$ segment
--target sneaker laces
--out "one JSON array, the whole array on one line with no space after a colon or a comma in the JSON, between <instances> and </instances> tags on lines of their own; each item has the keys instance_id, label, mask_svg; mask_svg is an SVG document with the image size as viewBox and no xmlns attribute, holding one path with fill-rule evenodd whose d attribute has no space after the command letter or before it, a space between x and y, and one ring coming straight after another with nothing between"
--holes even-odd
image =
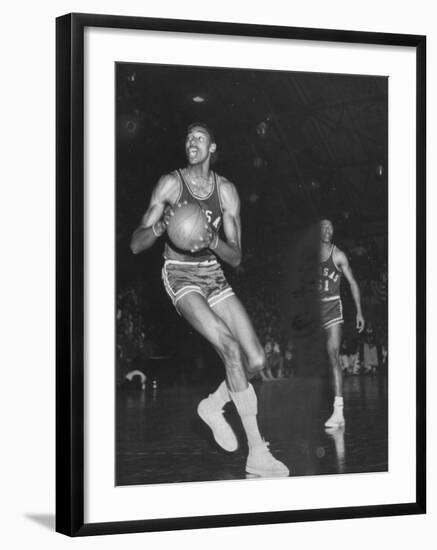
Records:
<instances>
[{"instance_id":1,"label":"sneaker laces","mask_svg":"<svg viewBox=\"0 0 437 550\"><path fill-rule=\"evenodd\" d=\"M218 404L215 397L214 394L209 394L207 398L207 399L210 403L210 407L211 406L216 409L217 412L222 415L224 414L224 408L226 404L226 403L221 406L220 405L220 400Z\"/></svg>"},{"instance_id":2,"label":"sneaker laces","mask_svg":"<svg viewBox=\"0 0 437 550\"><path fill-rule=\"evenodd\" d=\"M269 442L262 439L262 443L261 443L256 447L261 451L266 454L271 454L270 449L270 444Z\"/></svg>"},{"instance_id":3,"label":"sneaker laces","mask_svg":"<svg viewBox=\"0 0 437 550\"><path fill-rule=\"evenodd\" d=\"M267 460L270 465L275 467L279 464L280 466L282 463L276 459L273 455L270 450L270 444L267 440L266 442L263 438L262 443L260 443L256 448L256 454L258 454L258 457L262 460ZM260 454L261 456L260 458L259 456Z\"/></svg>"},{"instance_id":4,"label":"sneaker laces","mask_svg":"<svg viewBox=\"0 0 437 550\"><path fill-rule=\"evenodd\" d=\"M216 410L216 414L214 414L212 420L219 423L227 423L224 417L224 407L222 408L217 408Z\"/></svg>"}]
</instances>

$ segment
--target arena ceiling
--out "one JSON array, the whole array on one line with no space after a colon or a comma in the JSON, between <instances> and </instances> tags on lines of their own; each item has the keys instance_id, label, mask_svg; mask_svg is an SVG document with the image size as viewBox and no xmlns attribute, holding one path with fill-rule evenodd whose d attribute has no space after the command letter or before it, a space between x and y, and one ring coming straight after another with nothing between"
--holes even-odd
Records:
<instances>
[{"instance_id":1,"label":"arena ceiling","mask_svg":"<svg viewBox=\"0 0 437 550\"><path fill-rule=\"evenodd\" d=\"M218 147L217 170L236 183L244 202L253 205L271 195L289 216L298 216L302 211L315 216L325 213L332 217L355 221L363 232L386 233L387 215L388 79L383 76L342 75L288 72L125 64L117 64L117 179L129 181L130 200L145 199L145 180L152 187L159 175L185 163L183 145L187 125L194 121L205 121L215 130Z\"/></svg>"}]
</instances>

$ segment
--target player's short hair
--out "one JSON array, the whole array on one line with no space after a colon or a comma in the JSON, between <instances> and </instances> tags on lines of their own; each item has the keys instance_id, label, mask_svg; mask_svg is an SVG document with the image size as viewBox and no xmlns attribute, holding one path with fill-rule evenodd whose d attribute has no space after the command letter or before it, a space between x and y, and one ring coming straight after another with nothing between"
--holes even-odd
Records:
<instances>
[{"instance_id":1,"label":"player's short hair","mask_svg":"<svg viewBox=\"0 0 437 550\"><path fill-rule=\"evenodd\" d=\"M187 134L191 132L195 127L199 127L206 131L206 132L209 136L211 143L216 143L214 133L210 126L204 122L195 122L188 125L187 130Z\"/></svg>"},{"instance_id":2,"label":"player's short hair","mask_svg":"<svg viewBox=\"0 0 437 550\"><path fill-rule=\"evenodd\" d=\"M334 225L334 224L332 220L332 218L328 217L323 217L319 218L319 224L321 224L323 222L329 222L333 227Z\"/></svg>"}]
</instances>

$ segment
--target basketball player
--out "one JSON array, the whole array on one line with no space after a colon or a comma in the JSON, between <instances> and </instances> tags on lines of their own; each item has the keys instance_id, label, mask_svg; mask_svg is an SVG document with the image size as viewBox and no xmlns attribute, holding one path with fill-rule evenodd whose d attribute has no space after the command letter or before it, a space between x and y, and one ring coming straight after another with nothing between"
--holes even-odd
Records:
<instances>
[{"instance_id":1,"label":"basketball player","mask_svg":"<svg viewBox=\"0 0 437 550\"><path fill-rule=\"evenodd\" d=\"M166 238L162 274L164 286L176 309L185 319L193 327L211 343L221 358L225 366L226 378L214 392L200 402L197 410L200 417L210 428L217 443L228 452L235 451L239 446L234 432L223 416L223 408L226 403L233 402L239 414L247 437L249 451L246 464L246 472L265 477L282 477L290 475L287 467L273 457L259 431L257 420L257 399L253 386L247 381L265 367L264 353L247 313L225 278L219 262L223 261L236 268L241 262L241 230L239 197L235 186L229 181L211 170L211 158L216 150L215 135L205 123L193 123L188 128L185 143L187 166L162 176L152 193L150 204L132 238L131 249L136 254L151 247L159 238ZM196 203L203 209L209 222L190 252L184 252L176 248L166 236L166 229L177 205L183 203ZM223 223L225 239L219 238L219 229Z\"/></svg>"},{"instance_id":2,"label":"basketball player","mask_svg":"<svg viewBox=\"0 0 437 550\"><path fill-rule=\"evenodd\" d=\"M340 294L340 285L343 274L349 283L352 295L356 308L356 327L358 332L362 332L365 323L362 313L359 287L354 277L346 255L332 243L334 230L331 221L323 218L320 222L320 280L319 285L321 304L321 322L326 335L326 343L330 366L334 389L334 408L332 416L325 423L326 428L336 428L344 425L343 402L343 387L342 370L340 360L340 349L342 334L343 315Z\"/></svg>"}]
</instances>

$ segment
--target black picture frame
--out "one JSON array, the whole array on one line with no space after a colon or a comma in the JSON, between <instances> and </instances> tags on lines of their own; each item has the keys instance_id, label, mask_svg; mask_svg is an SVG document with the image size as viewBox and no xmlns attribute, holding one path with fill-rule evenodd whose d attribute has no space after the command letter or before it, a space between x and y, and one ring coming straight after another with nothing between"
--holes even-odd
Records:
<instances>
[{"instance_id":1,"label":"black picture frame","mask_svg":"<svg viewBox=\"0 0 437 550\"><path fill-rule=\"evenodd\" d=\"M426 36L242 24L88 14L68 14L56 19L56 116L57 244L56 335L57 343L56 362L56 531L71 536L78 536L282 523L417 514L426 512L426 329L426 132ZM84 257L84 121L84 31L85 27L166 31L185 33L305 40L354 44L370 44L414 48L416 53L416 189L417 207L416 244L417 248L416 271L417 282L416 293L416 382L416 498L414 502L382 505L209 516L183 517L100 523L84 523Z\"/></svg>"}]
</instances>

